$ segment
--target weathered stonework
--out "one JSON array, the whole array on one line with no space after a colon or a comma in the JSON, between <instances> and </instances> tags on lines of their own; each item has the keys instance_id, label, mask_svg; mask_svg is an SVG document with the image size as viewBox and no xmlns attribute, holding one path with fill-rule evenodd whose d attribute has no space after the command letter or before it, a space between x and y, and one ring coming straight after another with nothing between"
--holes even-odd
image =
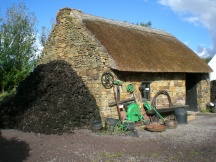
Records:
<instances>
[{"instance_id":1,"label":"weathered stonework","mask_svg":"<svg viewBox=\"0 0 216 162\"><path fill-rule=\"evenodd\" d=\"M209 102L210 102L210 80L208 75L204 74L203 74L201 78L200 76L200 80L198 84L197 85L197 93L198 109L200 110L204 110Z\"/></svg>"},{"instance_id":2,"label":"weathered stonework","mask_svg":"<svg viewBox=\"0 0 216 162\"><path fill-rule=\"evenodd\" d=\"M123 81L123 84L120 89L121 93L121 100L127 99L133 97L133 94L128 93L125 87L129 84L133 84L135 88L134 95L136 99L136 101L140 106L140 110L143 115L145 113L143 105L143 100L141 96L141 92L140 92L139 88L142 82L146 82L147 81L151 82L150 87L150 103L156 94L156 93L161 90L166 90L169 94L171 98L172 103L176 106L183 105L185 105L186 96L185 91L186 91L185 86L185 74L177 74L179 73L173 74L167 73L163 73L163 75L156 73L130 73L128 76L128 72L116 72L117 79ZM159 95L156 101L157 107L158 108L167 108L169 107L169 103L166 95ZM106 95L112 100L108 101L109 102L113 102L113 95ZM172 80L172 77L176 78L174 79L176 80ZM104 111L109 111L108 108ZM115 110L116 112L116 108L115 106Z\"/></svg>"},{"instance_id":3,"label":"weathered stonework","mask_svg":"<svg viewBox=\"0 0 216 162\"><path fill-rule=\"evenodd\" d=\"M99 108L101 109L101 114L102 118L111 114L107 114L104 110L104 106L106 102L107 98L107 93L112 93L112 89L105 89L102 85L100 79L101 76L104 71L110 70L108 59L109 59L106 50L91 34L80 22L80 20L72 14L70 10L64 9L64 11L59 12L62 14L57 15L57 23L54 27L45 47L42 55L39 61L39 64L43 63L47 63L53 60L65 60L71 64L74 71L76 71L79 76L81 76L86 85L91 93L95 98Z\"/></svg>"},{"instance_id":4,"label":"weathered stonework","mask_svg":"<svg viewBox=\"0 0 216 162\"><path fill-rule=\"evenodd\" d=\"M47 63L53 60L65 60L70 63L73 69L83 80L91 94L95 97L97 104L100 109L100 114L102 118L111 117L118 118L118 115L116 106L109 107L109 102L115 102L114 97L113 88L109 89L105 89L101 83L101 75L106 71L111 71L113 74L115 79L123 82L123 86L120 86L121 100L125 99L132 98L133 94L128 93L125 87L129 84L133 84L135 87L134 95L138 104L140 104L141 115L145 113L143 107L141 94L139 90L140 84L145 81L150 81L150 102L157 92L161 90L166 90L169 94L174 105L185 105L186 96L185 75L184 73L134 73L128 72L112 71L109 62L110 57L107 51L87 28L85 27L77 16L72 13L81 11L66 9L62 9L57 15L57 23L54 27L45 47L38 64ZM199 110L205 108L205 104L210 101L209 84L204 79L199 82L197 90L198 94L198 98ZM159 95L156 102L158 108L169 107L167 97L163 95Z\"/></svg>"}]
</instances>

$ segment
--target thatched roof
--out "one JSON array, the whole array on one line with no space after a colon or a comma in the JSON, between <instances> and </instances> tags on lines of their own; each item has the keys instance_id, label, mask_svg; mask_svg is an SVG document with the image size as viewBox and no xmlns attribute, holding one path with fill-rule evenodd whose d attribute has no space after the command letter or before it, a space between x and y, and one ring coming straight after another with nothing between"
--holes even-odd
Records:
<instances>
[{"instance_id":1,"label":"thatched roof","mask_svg":"<svg viewBox=\"0 0 216 162\"><path fill-rule=\"evenodd\" d=\"M203 73L211 72L211 68L195 53L184 44L175 37L165 31L144 27L123 22L106 19L86 14L76 10L72 10L71 13L77 17L84 25L98 40L106 49L110 56L110 62L111 68L121 71L144 72L182 72Z\"/></svg>"}]
</instances>

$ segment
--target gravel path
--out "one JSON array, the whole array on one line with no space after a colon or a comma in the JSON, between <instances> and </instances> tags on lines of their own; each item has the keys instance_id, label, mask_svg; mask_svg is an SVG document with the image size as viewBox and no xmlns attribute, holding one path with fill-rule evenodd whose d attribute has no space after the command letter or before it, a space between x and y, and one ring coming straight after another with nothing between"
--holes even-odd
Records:
<instances>
[{"instance_id":1,"label":"gravel path","mask_svg":"<svg viewBox=\"0 0 216 162\"><path fill-rule=\"evenodd\" d=\"M149 132L138 127L138 132L139 138L129 136L117 135L110 135L106 132L93 132L87 129L75 130L75 134L52 135L48 135L23 132L11 129L9 130L1 130L0 139L0 162L70 162L97 162L101 161L108 162L114 161L135 162L172 162L191 162L195 161L200 162L204 162L215 161L216 155L216 114L210 113L200 113L196 115L196 119L191 121L185 125L178 125L176 129L168 129L163 132Z\"/></svg>"}]
</instances>

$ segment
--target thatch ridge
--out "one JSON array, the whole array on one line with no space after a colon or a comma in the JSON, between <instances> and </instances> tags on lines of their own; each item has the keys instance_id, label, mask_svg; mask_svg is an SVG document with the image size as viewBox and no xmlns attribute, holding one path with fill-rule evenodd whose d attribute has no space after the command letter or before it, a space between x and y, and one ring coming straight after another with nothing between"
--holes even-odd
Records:
<instances>
[{"instance_id":1,"label":"thatch ridge","mask_svg":"<svg viewBox=\"0 0 216 162\"><path fill-rule=\"evenodd\" d=\"M117 25L123 27L134 29L147 32L154 33L162 35L171 36L171 37L173 36L168 33L162 30L154 29L155 28L150 28L134 24L133 24L126 22L119 21L110 19L108 19L101 17L88 14L85 14L81 12L76 10L72 10L73 15L80 19L82 21L88 20L91 21L97 21L104 22L110 24Z\"/></svg>"},{"instance_id":2,"label":"thatch ridge","mask_svg":"<svg viewBox=\"0 0 216 162\"><path fill-rule=\"evenodd\" d=\"M83 13L80 11L71 9L69 14L79 19L82 24L87 28L107 51L110 56L110 64L111 68L121 71L146 72L177 72L200 73L207 73L212 71L210 67L194 52L184 44L175 37L167 32L160 30L141 26L119 21L107 19L104 18Z\"/></svg>"}]
</instances>

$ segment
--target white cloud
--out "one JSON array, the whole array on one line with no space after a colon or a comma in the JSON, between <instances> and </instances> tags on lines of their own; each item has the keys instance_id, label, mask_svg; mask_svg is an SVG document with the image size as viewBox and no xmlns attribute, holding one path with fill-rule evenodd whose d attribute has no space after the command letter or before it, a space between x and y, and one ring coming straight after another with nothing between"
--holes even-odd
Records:
<instances>
[{"instance_id":1,"label":"white cloud","mask_svg":"<svg viewBox=\"0 0 216 162\"><path fill-rule=\"evenodd\" d=\"M200 22L198 17L192 16L191 17L187 17L183 19L183 20L187 21L196 25L199 25Z\"/></svg>"},{"instance_id":2,"label":"white cloud","mask_svg":"<svg viewBox=\"0 0 216 162\"><path fill-rule=\"evenodd\" d=\"M197 51L195 51L199 56L203 58L204 57L209 57L209 54L207 49L202 47L203 46L198 46L197 49Z\"/></svg>"},{"instance_id":3,"label":"white cloud","mask_svg":"<svg viewBox=\"0 0 216 162\"><path fill-rule=\"evenodd\" d=\"M187 41L183 43L186 45L189 45L190 43L191 42Z\"/></svg>"},{"instance_id":4,"label":"white cloud","mask_svg":"<svg viewBox=\"0 0 216 162\"><path fill-rule=\"evenodd\" d=\"M213 56L216 52L216 20L215 22L216 16L216 0L158 0L157 2L163 5L168 7L172 10L177 13L182 17L184 21L186 21L195 25L202 25L208 29L212 38L213 44L212 48L206 49L205 48L200 46L197 50L198 54L198 55L202 55L204 57L209 56Z\"/></svg>"}]
</instances>

